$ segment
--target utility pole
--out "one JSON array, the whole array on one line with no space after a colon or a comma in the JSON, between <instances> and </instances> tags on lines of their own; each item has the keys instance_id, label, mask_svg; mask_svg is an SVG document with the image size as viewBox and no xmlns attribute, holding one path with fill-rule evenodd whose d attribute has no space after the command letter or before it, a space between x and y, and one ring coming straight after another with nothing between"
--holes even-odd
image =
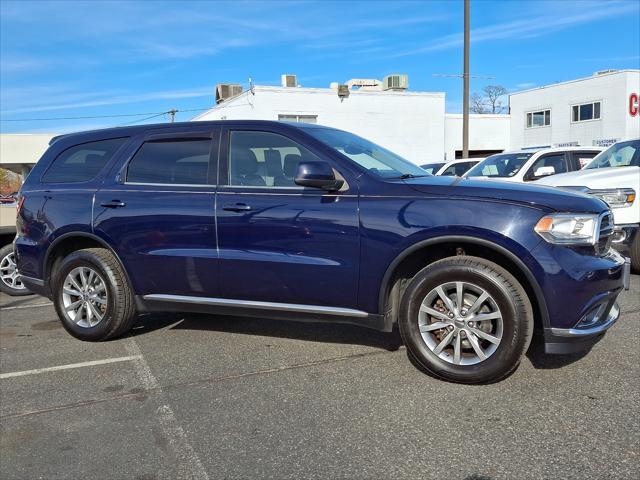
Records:
<instances>
[{"instance_id":1,"label":"utility pole","mask_svg":"<svg viewBox=\"0 0 640 480\"><path fill-rule=\"evenodd\" d=\"M167 112L170 116L170 122L173 123L174 123L175 119L175 114L176 114L178 110L174 109L172 109Z\"/></svg>"},{"instance_id":2,"label":"utility pole","mask_svg":"<svg viewBox=\"0 0 640 480\"><path fill-rule=\"evenodd\" d=\"M469 70L470 29L470 0L464 0L464 56L463 79L463 158L468 158L469 154L469 83L470 79Z\"/></svg>"}]
</instances>

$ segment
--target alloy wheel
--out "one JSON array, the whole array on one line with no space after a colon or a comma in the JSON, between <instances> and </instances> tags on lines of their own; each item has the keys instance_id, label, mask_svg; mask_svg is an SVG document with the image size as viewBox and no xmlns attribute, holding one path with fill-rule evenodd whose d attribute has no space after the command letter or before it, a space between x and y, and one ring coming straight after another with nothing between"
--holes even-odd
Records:
<instances>
[{"instance_id":1,"label":"alloy wheel","mask_svg":"<svg viewBox=\"0 0 640 480\"><path fill-rule=\"evenodd\" d=\"M105 282L97 272L89 267L82 266L75 268L69 272L65 279L63 284L62 299L64 311L69 320L81 327L88 328L94 327L102 321L106 312L108 295Z\"/></svg>"},{"instance_id":2,"label":"alloy wheel","mask_svg":"<svg viewBox=\"0 0 640 480\"><path fill-rule=\"evenodd\" d=\"M0 260L0 279L4 284L13 289L20 290L26 290L26 288L22 282L19 275L15 261L15 256L13 250Z\"/></svg>"},{"instance_id":3,"label":"alloy wheel","mask_svg":"<svg viewBox=\"0 0 640 480\"><path fill-rule=\"evenodd\" d=\"M418 325L422 338L429 349L442 360L457 365L470 365L480 363L494 354L501 342L503 331L503 318L497 303L487 291L480 287L471 283L458 281L442 284L432 289L423 300L418 315Z\"/></svg>"}]
</instances>

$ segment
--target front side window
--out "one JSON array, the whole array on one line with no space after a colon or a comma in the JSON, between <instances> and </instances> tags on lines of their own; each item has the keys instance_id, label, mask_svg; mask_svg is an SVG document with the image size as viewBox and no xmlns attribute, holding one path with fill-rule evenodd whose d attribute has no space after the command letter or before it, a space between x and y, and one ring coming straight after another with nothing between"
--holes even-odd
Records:
<instances>
[{"instance_id":1,"label":"front side window","mask_svg":"<svg viewBox=\"0 0 640 480\"><path fill-rule=\"evenodd\" d=\"M543 156L534 161L527 174L527 179L534 179L549 175L567 172L567 166L564 153L559 153L557 154L551 154Z\"/></svg>"},{"instance_id":2,"label":"front side window","mask_svg":"<svg viewBox=\"0 0 640 480\"><path fill-rule=\"evenodd\" d=\"M633 141L620 142L615 144L595 157L589 164L584 167L586 169L633 166L640 166L640 140L631 140Z\"/></svg>"},{"instance_id":3,"label":"front side window","mask_svg":"<svg viewBox=\"0 0 640 480\"><path fill-rule=\"evenodd\" d=\"M129 164L127 171L126 182L131 183L182 185L202 185L208 183L208 171L211 143L211 139L190 139L171 139L145 142L136 153Z\"/></svg>"},{"instance_id":4,"label":"front side window","mask_svg":"<svg viewBox=\"0 0 640 480\"><path fill-rule=\"evenodd\" d=\"M95 178L120 147L128 138L117 138L86 143L72 147L64 151L55 159L42 177L42 182L47 183L72 183L89 181Z\"/></svg>"},{"instance_id":5,"label":"front side window","mask_svg":"<svg viewBox=\"0 0 640 480\"><path fill-rule=\"evenodd\" d=\"M425 170L394 153L376 144L356 135L344 131L327 128L311 128L306 131L316 138L345 156L374 175L385 178L396 178L419 177L429 175Z\"/></svg>"},{"instance_id":6,"label":"front side window","mask_svg":"<svg viewBox=\"0 0 640 480\"><path fill-rule=\"evenodd\" d=\"M550 125L550 110L546 109L548 110L543 110L534 112L530 112L526 114L527 122L527 128L541 127Z\"/></svg>"},{"instance_id":7,"label":"front side window","mask_svg":"<svg viewBox=\"0 0 640 480\"><path fill-rule=\"evenodd\" d=\"M572 106L572 122L578 122L594 120L600 119L601 102L593 102L577 105Z\"/></svg>"},{"instance_id":8,"label":"front side window","mask_svg":"<svg viewBox=\"0 0 640 480\"><path fill-rule=\"evenodd\" d=\"M275 187L292 187L303 188L296 185L294 180L299 163L303 161L319 161L317 156L301 145L284 136L274 133L258 131L231 131L229 145L229 185L236 186Z\"/></svg>"},{"instance_id":9,"label":"front side window","mask_svg":"<svg viewBox=\"0 0 640 480\"><path fill-rule=\"evenodd\" d=\"M479 177L477 176L488 177L505 178L515 176L521 169L533 154L533 152L515 152L517 153L492 155L475 166L467 173L467 177Z\"/></svg>"}]
</instances>

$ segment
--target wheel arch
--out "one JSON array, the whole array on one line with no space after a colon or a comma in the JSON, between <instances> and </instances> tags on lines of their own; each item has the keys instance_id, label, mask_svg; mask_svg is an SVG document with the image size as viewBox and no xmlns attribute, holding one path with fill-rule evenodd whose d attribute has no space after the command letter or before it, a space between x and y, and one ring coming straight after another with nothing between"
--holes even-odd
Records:
<instances>
[{"instance_id":1,"label":"wheel arch","mask_svg":"<svg viewBox=\"0 0 640 480\"><path fill-rule=\"evenodd\" d=\"M387 318L387 323L396 323L400 298L407 281L421 269L440 259L461 254L458 249L462 249L465 254L478 256L492 261L506 269L520 282L530 298L538 327L549 327L548 312L544 295L534 275L518 255L507 248L490 241L480 238L461 235L449 235L419 241L407 248L394 258L385 272L380 288L378 303L379 312Z\"/></svg>"},{"instance_id":2,"label":"wheel arch","mask_svg":"<svg viewBox=\"0 0 640 480\"><path fill-rule=\"evenodd\" d=\"M43 271L43 278L46 284L50 285L51 276L57 265L64 257L73 252L86 248L103 248L108 250L113 254L123 271L130 286L132 286L131 280L127 271L124 267L123 263L116 251L103 239L94 234L87 232L70 232L62 235L54 240L48 248L44 258Z\"/></svg>"}]
</instances>

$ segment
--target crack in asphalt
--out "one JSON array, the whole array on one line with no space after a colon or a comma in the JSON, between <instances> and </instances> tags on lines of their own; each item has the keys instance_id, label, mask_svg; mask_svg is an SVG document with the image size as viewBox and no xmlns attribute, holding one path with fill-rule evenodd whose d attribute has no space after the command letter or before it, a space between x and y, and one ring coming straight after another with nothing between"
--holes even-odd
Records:
<instances>
[{"instance_id":1,"label":"crack in asphalt","mask_svg":"<svg viewBox=\"0 0 640 480\"><path fill-rule=\"evenodd\" d=\"M375 351L335 357L314 361L278 367L216 377L211 377L187 382L183 382L140 390L134 393L124 393L104 398L96 399L92 399L35 410L22 412L0 416L0 421L31 416L87 406L125 399L136 399L144 395L151 395L160 394L164 391L187 387L212 384L249 377L264 375L297 369L352 360L371 356L395 353L388 351Z\"/></svg>"}]
</instances>

